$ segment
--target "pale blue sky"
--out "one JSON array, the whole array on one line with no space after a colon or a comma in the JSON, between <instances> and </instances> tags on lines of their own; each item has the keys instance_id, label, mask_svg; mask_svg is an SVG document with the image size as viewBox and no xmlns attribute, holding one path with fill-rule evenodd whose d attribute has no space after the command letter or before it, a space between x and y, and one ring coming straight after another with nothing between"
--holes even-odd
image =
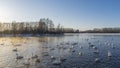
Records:
<instances>
[{"instance_id":1,"label":"pale blue sky","mask_svg":"<svg viewBox=\"0 0 120 68\"><path fill-rule=\"evenodd\" d=\"M94 28L111 27L120 27L120 0L0 0L0 21L3 22L10 22L14 20L17 21L39 21L40 18L48 18L52 19L56 26L59 23L63 25L65 27L77 28L81 30L91 29Z\"/></svg>"}]
</instances>

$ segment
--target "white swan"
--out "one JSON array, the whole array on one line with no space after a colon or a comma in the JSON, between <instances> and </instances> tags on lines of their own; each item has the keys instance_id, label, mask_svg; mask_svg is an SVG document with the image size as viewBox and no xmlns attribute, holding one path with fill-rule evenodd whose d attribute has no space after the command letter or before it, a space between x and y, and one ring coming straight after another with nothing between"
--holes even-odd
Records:
<instances>
[{"instance_id":1,"label":"white swan","mask_svg":"<svg viewBox=\"0 0 120 68\"><path fill-rule=\"evenodd\" d=\"M81 49L84 47L80 46L80 50Z\"/></svg>"},{"instance_id":2,"label":"white swan","mask_svg":"<svg viewBox=\"0 0 120 68\"><path fill-rule=\"evenodd\" d=\"M101 61L100 60L99 58L95 58L95 61L96 63Z\"/></svg>"},{"instance_id":3,"label":"white swan","mask_svg":"<svg viewBox=\"0 0 120 68\"><path fill-rule=\"evenodd\" d=\"M55 57L53 56L51 56L51 59L55 59Z\"/></svg>"},{"instance_id":4,"label":"white swan","mask_svg":"<svg viewBox=\"0 0 120 68\"><path fill-rule=\"evenodd\" d=\"M112 55L110 51L108 51L108 57L111 57Z\"/></svg>"},{"instance_id":5,"label":"white swan","mask_svg":"<svg viewBox=\"0 0 120 68\"><path fill-rule=\"evenodd\" d=\"M22 63L25 65L28 66L30 65L30 58L28 58L27 62Z\"/></svg>"},{"instance_id":6,"label":"white swan","mask_svg":"<svg viewBox=\"0 0 120 68\"><path fill-rule=\"evenodd\" d=\"M82 52L79 52L79 55L82 56Z\"/></svg>"}]
</instances>

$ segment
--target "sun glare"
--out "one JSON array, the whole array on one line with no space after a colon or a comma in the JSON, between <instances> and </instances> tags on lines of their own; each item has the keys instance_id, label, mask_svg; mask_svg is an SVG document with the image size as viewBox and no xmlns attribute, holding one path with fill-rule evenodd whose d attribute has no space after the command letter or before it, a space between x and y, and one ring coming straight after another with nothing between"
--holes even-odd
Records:
<instances>
[{"instance_id":1,"label":"sun glare","mask_svg":"<svg viewBox=\"0 0 120 68\"><path fill-rule=\"evenodd\" d=\"M11 10L8 9L10 8L1 8L0 6L0 22L3 22L8 21L10 16L12 16L12 14Z\"/></svg>"}]
</instances>

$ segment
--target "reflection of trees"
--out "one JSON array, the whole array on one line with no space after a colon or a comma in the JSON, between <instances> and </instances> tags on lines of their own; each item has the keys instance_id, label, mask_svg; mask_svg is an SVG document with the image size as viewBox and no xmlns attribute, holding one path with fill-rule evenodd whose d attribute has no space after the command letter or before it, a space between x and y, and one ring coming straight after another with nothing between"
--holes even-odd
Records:
<instances>
[{"instance_id":1,"label":"reflection of trees","mask_svg":"<svg viewBox=\"0 0 120 68\"><path fill-rule=\"evenodd\" d=\"M9 37L11 38L7 38L9 39L11 43L16 44L20 44L24 43L28 41L27 38L23 37L25 38L21 37Z\"/></svg>"},{"instance_id":2,"label":"reflection of trees","mask_svg":"<svg viewBox=\"0 0 120 68\"><path fill-rule=\"evenodd\" d=\"M47 43L52 42L56 42L57 43L62 40L63 41L64 41L64 37L62 36L57 36L53 37L49 36L50 37L41 37L39 38L39 42L46 42Z\"/></svg>"},{"instance_id":3,"label":"reflection of trees","mask_svg":"<svg viewBox=\"0 0 120 68\"><path fill-rule=\"evenodd\" d=\"M40 37L39 40L39 42L48 42L48 38L46 37Z\"/></svg>"}]
</instances>

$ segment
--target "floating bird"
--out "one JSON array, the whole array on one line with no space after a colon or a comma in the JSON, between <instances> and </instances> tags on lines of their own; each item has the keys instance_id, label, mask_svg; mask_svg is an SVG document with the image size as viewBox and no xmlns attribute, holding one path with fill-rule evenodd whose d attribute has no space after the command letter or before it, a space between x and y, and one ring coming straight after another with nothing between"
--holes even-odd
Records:
<instances>
[{"instance_id":1,"label":"floating bird","mask_svg":"<svg viewBox=\"0 0 120 68\"><path fill-rule=\"evenodd\" d=\"M15 52L19 51L17 49L17 48L12 50Z\"/></svg>"},{"instance_id":2,"label":"floating bird","mask_svg":"<svg viewBox=\"0 0 120 68\"><path fill-rule=\"evenodd\" d=\"M95 46L93 46L93 49L97 49L97 47Z\"/></svg>"},{"instance_id":3,"label":"floating bird","mask_svg":"<svg viewBox=\"0 0 120 68\"><path fill-rule=\"evenodd\" d=\"M30 65L30 58L28 58L27 62L22 63L25 65L28 66Z\"/></svg>"},{"instance_id":4,"label":"floating bird","mask_svg":"<svg viewBox=\"0 0 120 68\"><path fill-rule=\"evenodd\" d=\"M112 55L110 51L108 51L108 57L111 57Z\"/></svg>"},{"instance_id":5,"label":"floating bird","mask_svg":"<svg viewBox=\"0 0 120 68\"><path fill-rule=\"evenodd\" d=\"M40 63L40 59L37 58L35 62L38 63Z\"/></svg>"},{"instance_id":6,"label":"floating bird","mask_svg":"<svg viewBox=\"0 0 120 68\"><path fill-rule=\"evenodd\" d=\"M71 48L74 48L74 46L71 46Z\"/></svg>"},{"instance_id":7,"label":"floating bird","mask_svg":"<svg viewBox=\"0 0 120 68\"><path fill-rule=\"evenodd\" d=\"M91 45L91 42L87 43L90 45Z\"/></svg>"},{"instance_id":8,"label":"floating bird","mask_svg":"<svg viewBox=\"0 0 120 68\"><path fill-rule=\"evenodd\" d=\"M14 46L21 46L21 44L17 44Z\"/></svg>"},{"instance_id":9,"label":"floating bird","mask_svg":"<svg viewBox=\"0 0 120 68\"><path fill-rule=\"evenodd\" d=\"M105 42L105 45L109 44L107 43L109 42Z\"/></svg>"},{"instance_id":10,"label":"floating bird","mask_svg":"<svg viewBox=\"0 0 120 68\"><path fill-rule=\"evenodd\" d=\"M18 54L15 55L17 56L16 59L23 59L23 56L19 56Z\"/></svg>"},{"instance_id":11,"label":"floating bird","mask_svg":"<svg viewBox=\"0 0 120 68\"><path fill-rule=\"evenodd\" d=\"M51 59L55 59L55 57L53 56L51 56Z\"/></svg>"},{"instance_id":12,"label":"floating bird","mask_svg":"<svg viewBox=\"0 0 120 68\"><path fill-rule=\"evenodd\" d=\"M99 54L99 52L100 51L96 50L92 53Z\"/></svg>"},{"instance_id":13,"label":"floating bird","mask_svg":"<svg viewBox=\"0 0 120 68\"><path fill-rule=\"evenodd\" d=\"M75 52L75 50L72 50L72 52Z\"/></svg>"},{"instance_id":14,"label":"floating bird","mask_svg":"<svg viewBox=\"0 0 120 68\"><path fill-rule=\"evenodd\" d=\"M94 47L95 45L90 44L89 47Z\"/></svg>"},{"instance_id":15,"label":"floating bird","mask_svg":"<svg viewBox=\"0 0 120 68\"><path fill-rule=\"evenodd\" d=\"M115 47L112 43L111 47L114 49Z\"/></svg>"},{"instance_id":16,"label":"floating bird","mask_svg":"<svg viewBox=\"0 0 120 68\"><path fill-rule=\"evenodd\" d=\"M82 56L82 52L79 52L79 55Z\"/></svg>"},{"instance_id":17,"label":"floating bird","mask_svg":"<svg viewBox=\"0 0 120 68\"><path fill-rule=\"evenodd\" d=\"M100 60L99 58L95 58L95 62L97 63L101 61Z\"/></svg>"},{"instance_id":18,"label":"floating bird","mask_svg":"<svg viewBox=\"0 0 120 68\"><path fill-rule=\"evenodd\" d=\"M81 49L84 47L80 46L80 50Z\"/></svg>"},{"instance_id":19,"label":"floating bird","mask_svg":"<svg viewBox=\"0 0 120 68\"><path fill-rule=\"evenodd\" d=\"M68 48L67 47L63 47L64 50Z\"/></svg>"},{"instance_id":20,"label":"floating bird","mask_svg":"<svg viewBox=\"0 0 120 68\"><path fill-rule=\"evenodd\" d=\"M4 43L0 44L3 45L4 45Z\"/></svg>"},{"instance_id":21,"label":"floating bird","mask_svg":"<svg viewBox=\"0 0 120 68\"><path fill-rule=\"evenodd\" d=\"M55 60L53 63L53 65L61 65L61 61L59 61Z\"/></svg>"},{"instance_id":22,"label":"floating bird","mask_svg":"<svg viewBox=\"0 0 120 68\"><path fill-rule=\"evenodd\" d=\"M77 43L72 43L72 45L77 45L79 43L75 42Z\"/></svg>"},{"instance_id":23,"label":"floating bird","mask_svg":"<svg viewBox=\"0 0 120 68\"><path fill-rule=\"evenodd\" d=\"M38 55L33 55L35 56L32 55L33 60L34 58L38 58Z\"/></svg>"},{"instance_id":24,"label":"floating bird","mask_svg":"<svg viewBox=\"0 0 120 68\"><path fill-rule=\"evenodd\" d=\"M41 53L44 55L42 56L49 56L49 54L50 53L46 52Z\"/></svg>"},{"instance_id":25,"label":"floating bird","mask_svg":"<svg viewBox=\"0 0 120 68\"><path fill-rule=\"evenodd\" d=\"M67 42L66 45L69 45L69 42Z\"/></svg>"},{"instance_id":26,"label":"floating bird","mask_svg":"<svg viewBox=\"0 0 120 68\"><path fill-rule=\"evenodd\" d=\"M65 62L67 59L63 57L60 57L60 60L61 62Z\"/></svg>"},{"instance_id":27,"label":"floating bird","mask_svg":"<svg viewBox=\"0 0 120 68\"><path fill-rule=\"evenodd\" d=\"M55 48L51 48L50 50L55 50Z\"/></svg>"}]
</instances>

